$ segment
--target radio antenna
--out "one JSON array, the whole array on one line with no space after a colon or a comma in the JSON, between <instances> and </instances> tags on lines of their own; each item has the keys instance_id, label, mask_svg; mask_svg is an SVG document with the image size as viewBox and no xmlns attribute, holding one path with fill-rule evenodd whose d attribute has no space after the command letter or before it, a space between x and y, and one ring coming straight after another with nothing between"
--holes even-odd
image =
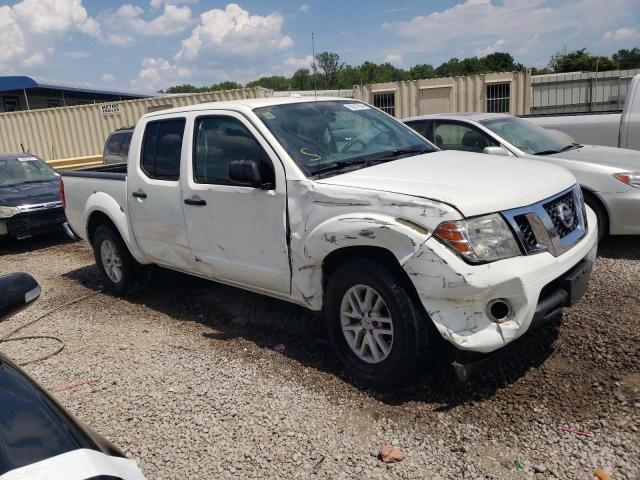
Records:
<instances>
[{"instance_id":1,"label":"radio antenna","mask_svg":"<svg viewBox=\"0 0 640 480\"><path fill-rule=\"evenodd\" d=\"M316 102L317 102L317 67L316 63L315 46L314 32L311 32L312 48L313 64L312 64L314 79L314 94Z\"/></svg>"}]
</instances>

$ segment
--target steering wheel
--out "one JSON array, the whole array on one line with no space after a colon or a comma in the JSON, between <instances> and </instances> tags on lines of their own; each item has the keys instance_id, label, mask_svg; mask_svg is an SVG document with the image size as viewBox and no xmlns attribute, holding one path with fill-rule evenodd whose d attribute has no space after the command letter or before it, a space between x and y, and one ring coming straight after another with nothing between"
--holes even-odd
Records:
<instances>
[{"instance_id":1,"label":"steering wheel","mask_svg":"<svg viewBox=\"0 0 640 480\"><path fill-rule=\"evenodd\" d=\"M359 144L363 147L361 151L363 151L366 149L367 145L362 139L358 138L355 138L351 140L341 149L340 153L346 153L354 146Z\"/></svg>"}]
</instances>

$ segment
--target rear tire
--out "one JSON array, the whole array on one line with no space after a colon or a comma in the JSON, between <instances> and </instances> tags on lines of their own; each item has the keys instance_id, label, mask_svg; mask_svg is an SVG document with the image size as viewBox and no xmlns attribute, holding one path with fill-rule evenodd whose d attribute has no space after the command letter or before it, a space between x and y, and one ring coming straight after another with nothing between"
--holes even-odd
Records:
<instances>
[{"instance_id":1,"label":"rear tire","mask_svg":"<svg viewBox=\"0 0 640 480\"><path fill-rule=\"evenodd\" d=\"M106 290L118 296L125 296L130 292L137 278L136 262L132 257L120 236L113 228L107 225L102 225L97 228L93 237L93 247L96 264Z\"/></svg>"},{"instance_id":2,"label":"rear tire","mask_svg":"<svg viewBox=\"0 0 640 480\"><path fill-rule=\"evenodd\" d=\"M335 352L345 369L347 376L357 384L376 389L387 389L394 386L408 383L416 378L418 373L425 368L431 345L427 322L430 321L421 306L417 305L402 279L380 263L365 259L357 259L338 267L329 278L325 299L325 314L329 339Z\"/></svg>"},{"instance_id":3,"label":"rear tire","mask_svg":"<svg viewBox=\"0 0 640 480\"><path fill-rule=\"evenodd\" d=\"M598 242L602 241L609 233L609 221L607 212L605 208L602 204L593 194L589 192L583 191L583 194L585 202L594 212L596 215L598 223Z\"/></svg>"}]
</instances>

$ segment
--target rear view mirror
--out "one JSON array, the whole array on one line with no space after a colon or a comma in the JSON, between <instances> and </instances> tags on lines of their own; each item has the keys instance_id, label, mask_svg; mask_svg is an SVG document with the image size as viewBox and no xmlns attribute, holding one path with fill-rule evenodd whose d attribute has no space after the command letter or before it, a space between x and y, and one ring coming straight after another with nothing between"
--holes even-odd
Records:
<instances>
[{"instance_id":1,"label":"rear view mirror","mask_svg":"<svg viewBox=\"0 0 640 480\"><path fill-rule=\"evenodd\" d=\"M229 163L228 174L229 178L231 181L240 185L260 188L264 187L264 182L257 162L250 160L237 160Z\"/></svg>"},{"instance_id":2,"label":"rear view mirror","mask_svg":"<svg viewBox=\"0 0 640 480\"><path fill-rule=\"evenodd\" d=\"M5 320L25 308L39 297L41 292L40 286L34 278L25 273L13 273L0 276L0 322Z\"/></svg>"},{"instance_id":3,"label":"rear view mirror","mask_svg":"<svg viewBox=\"0 0 640 480\"><path fill-rule=\"evenodd\" d=\"M509 156L509 153L504 147L500 146L488 146L483 148L483 153L488 154L494 155Z\"/></svg>"}]
</instances>

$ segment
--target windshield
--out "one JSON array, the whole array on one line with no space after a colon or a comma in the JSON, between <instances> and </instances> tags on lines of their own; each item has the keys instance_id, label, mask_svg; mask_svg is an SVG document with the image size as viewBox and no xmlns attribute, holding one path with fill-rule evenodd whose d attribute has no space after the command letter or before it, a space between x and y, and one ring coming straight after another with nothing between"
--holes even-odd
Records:
<instances>
[{"instance_id":1,"label":"windshield","mask_svg":"<svg viewBox=\"0 0 640 480\"><path fill-rule=\"evenodd\" d=\"M536 155L558 153L569 149L578 146L577 144L569 143L541 127L526 120L515 117L504 117L502 118L480 121L480 123L500 136L516 147L527 153Z\"/></svg>"},{"instance_id":2,"label":"windshield","mask_svg":"<svg viewBox=\"0 0 640 480\"><path fill-rule=\"evenodd\" d=\"M10 158L0 158L0 187L4 187L30 183L46 182L56 180L59 175L48 165L43 161L35 157L26 154L22 157Z\"/></svg>"},{"instance_id":3,"label":"windshield","mask_svg":"<svg viewBox=\"0 0 640 480\"><path fill-rule=\"evenodd\" d=\"M313 101L309 102L281 105L259 108L254 111L304 172L311 175L331 171L368 166L377 162L388 161L407 156L434 151L433 147L407 127L377 110L362 103L350 101Z\"/></svg>"}]
</instances>

